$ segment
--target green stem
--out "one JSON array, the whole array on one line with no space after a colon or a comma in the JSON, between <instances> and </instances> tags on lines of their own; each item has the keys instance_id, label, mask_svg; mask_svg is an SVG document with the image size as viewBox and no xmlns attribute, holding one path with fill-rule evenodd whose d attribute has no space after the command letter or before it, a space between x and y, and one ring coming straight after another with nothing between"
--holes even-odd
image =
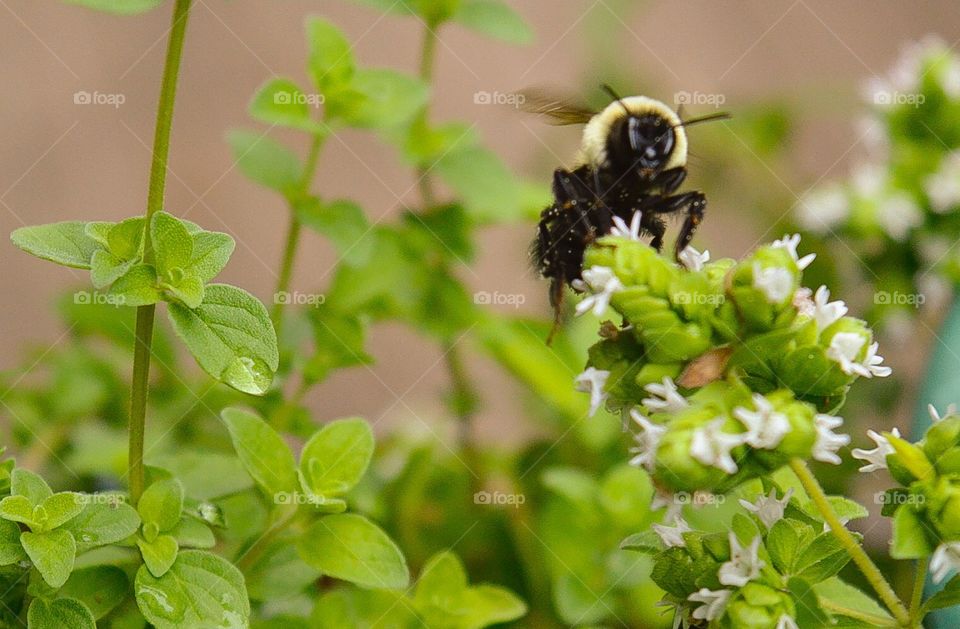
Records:
<instances>
[{"instance_id":1,"label":"green stem","mask_svg":"<svg viewBox=\"0 0 960 629\"><path fill-rule=\"evenodd\" d=\"M144 229L144 262L149 263L154 259L149 228L151 217L163 208L166 175L169 153L170 137L177 86L188 19L192 0L175 0L170 34L158 105ZM147 400L149 391L149 374L153 328L155 315L155 305L138 307L136 316L134 361L131 388L131 405L129 431L128 471L131 502L136 505L144 489L145 478L143 460Z\"/></svg>"},{"instance_id":2,"label":"green stem","mask_svg":"<svg viewBox=\"0 0 960 629\"><path fill-rule=\"evenodd\" d=\"M260 537L249 546L242 556L236 560L235 564L240 571L245 574L250 570L263 553L275 539L292 525L298 519L299 509L293 509L287 514L279 518L268 530L265 534Z\"/></svg>"},{"instance_id":3,"label":"green stem","mask_svg":"<svg viewBox=\"0 0 960 629\"><path fill-rule=\"evenodd\" d=\"M297 215L296 202L308 194L314 175L319 155L323 142L323 136L319 134L314 134L298 187L290 197L288 202L290 217L278 280L274 296L274 304L272 310L272 318L276 331L279 337L283 311L285 305L284 301L277 298L279 294L288 292L292 276L293 269L302 229L302 224Z\"/></svg>"},{"instance_id":4,"label":"green stem","mask_svg":"<svg viewBox=\"0 0 960 629\"><path fill-rule=\"evenodd\" d=\"M840 615L865 622L877 627L890 626L891 621L888 617L880 616L866 612L861 611L841 605L827 599L822 599L820 603L823 609L837 615Z\"/></svg>"},{"instance_id":5,"label":"green stem","mask_svg":"<svg viewBox=\"0 0 960 629\"><path fill-rule=\"evenodd\" d=\"M908 627L912 626L909 612L875 564L853 536L845 527L831 505L824 490L803 460L794 458L790 462L790 466L835 536L901 626Z\"/></svg>"},{"instance_id":6,"label":"green stem","mask_svg":"<svg viewBox=\"0 0 960 629\"><path fill-rule=\"evenodd\" d=\"M923 601L924 588L926 581L930 558L926 557L917 561L916 570L910 604L910 615L913 621L915 627L922 627L922 618L920 611Z\"/></svg>"},{"instance_id":7,"label":"green stem","mask_svg":"<svg viewBox=\"0 0 960 629\"><path fill-rule=\"evenodd\" d=\"M421 48L419 75L422 81L428 85L432 82L436 57L437 35L433 29L425 25L423 31L423 38ZM418 186L424 207L429 208L435 204L435 198L427 167L422 165L417 168ZM422 108L415 125L426 127L429 115L429 103Z\"/></svg>"}]
</instances>

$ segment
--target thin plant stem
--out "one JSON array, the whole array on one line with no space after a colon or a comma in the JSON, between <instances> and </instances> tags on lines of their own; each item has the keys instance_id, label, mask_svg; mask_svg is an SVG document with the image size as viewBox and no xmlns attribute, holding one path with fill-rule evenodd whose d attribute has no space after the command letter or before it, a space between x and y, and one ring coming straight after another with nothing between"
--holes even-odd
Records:
<instances>
[{"instance_id":1,"label":"thin plant stem","mask_svg":"<svg viewBox=\"0 0 960 629\"><path fill-rule=\"evenodd\" d=\"M437 35L434 29L427 25L424 25L420 59L419 75L422 81L428 85L432 82L436 57ZM429 208L435 204L435 198L431 181L428 170L425 166L420 166L417 171L417 183L424 207ZM426 127L429 115L429 103L423 107L418 119L414 126L421 125Z\"/></svg>"},{"instance_id":2,"label":"thin plant stem","mask_svg":"<svg viewBox=\"0 0 960 629\"><path fill-rule=\"evenodd\" d=\"M830 503L821 485L803 460L795 458L790 461L790 466L835 536L900 625L904 627L912 627L911 615L876 565L841 521Z\"/></svg>"},{"instance_id":3,"label":"thin plant stem","mask_svg":"<svg viewBox=\"0 0 960 629\"><path fill-rule=\"evenodd\" d=\"M170 136L179 74L186 31L192 0L176 0L172 20L157 112L144 231L144 262L149 263L154 259L149 227L152 216L163 208L167 166L169 154ZM136 315L134 361L131 388L131 405L129 429L128 474L131 501L135 506L144 490L145 478L143 460L147 400L149 392L149 375L153 329L155 316L155 305L137 307Z\"/></svg>"},{"instance_id":4,"label":"thin plant stem","mask_svg":"<svg viewBox=\"0 0 960 629\"><path fill-rule=\"evenodd\" d=\"M922 618L919 612L923 602L924 587L929 567L929 557L925 557L917 561L916 570L910 604L910 615L916 627L922 627Z\"/></svg>"}]
</instances>

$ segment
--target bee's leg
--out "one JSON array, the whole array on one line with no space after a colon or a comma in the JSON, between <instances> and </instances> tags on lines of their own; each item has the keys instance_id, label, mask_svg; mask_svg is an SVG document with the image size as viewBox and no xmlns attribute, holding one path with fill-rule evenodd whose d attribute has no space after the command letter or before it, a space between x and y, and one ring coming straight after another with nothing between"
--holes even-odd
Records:
<instances>
[{"instance_id":1,"label":"bee's leg","mask_svg":"<svg viewBox=\"0 0 960 629\"><path fill-rule=\"evenodd\" d=\"M642 229L654 236L649 245L659 252L662 249L664 236L666 231L666 222L651 213L646 214L642 214L641 221Z\"/></svg>"},{"instance_id":2,"label":"bee's leg","mask_svg":"<svg viewBox=\"0 0 960 629\"><path fill-rule=\"evenodd\" d=\"M704 194L699 192L694 192L692 198L687 206L687 215L675 244L675 256L678 260L680 254L689 244L693 236L696 229L702 221L704 216L706 205L706 198Z\"/></svg>"},{"instance_id":3,"label":"bee's leg","mask_svg":"<svg viewBox=\"0 0 960 629\"><path fill-rule=\"evenodd\" d=\"M564 283L562 279L556 277L552 279L550 287L550 303L554 310L554 317L553 324L546 340L547 346L551 345L553 339L562 326L562 319L564 296Z\"/></svg>"},{"instance_id":4,"label":"bee's leg","mask_svg":"<svg viewBox=\"0 0 960 629\"><path fill-rule=\"evenodd\" d=\"M673 193L682 183L686 179L687 171L685 167L681 166L663 171L654 179L653 184L660 187L664 194L668 195Z\"/></svg>"}]
</instances>

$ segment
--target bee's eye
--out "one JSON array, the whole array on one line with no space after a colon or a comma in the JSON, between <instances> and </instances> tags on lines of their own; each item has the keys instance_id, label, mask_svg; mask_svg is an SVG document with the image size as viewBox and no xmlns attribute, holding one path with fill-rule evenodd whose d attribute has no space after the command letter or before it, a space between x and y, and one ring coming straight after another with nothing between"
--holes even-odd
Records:
<instances>
[{"instance_id":1,"label":"bee's eye","mask_svg":"<svg viewBox=\"0 0 960 629\"><path fill-rule=\"evenodd\" d=\"M644 168L659 169L666 163L673 149L674 143L674 134L670 125L660 116L650 115L646 116L632 116L625 118L618 129L614 129L609 139L610 156L624 168L640 167Z\"/></svg>"}]
</instances>

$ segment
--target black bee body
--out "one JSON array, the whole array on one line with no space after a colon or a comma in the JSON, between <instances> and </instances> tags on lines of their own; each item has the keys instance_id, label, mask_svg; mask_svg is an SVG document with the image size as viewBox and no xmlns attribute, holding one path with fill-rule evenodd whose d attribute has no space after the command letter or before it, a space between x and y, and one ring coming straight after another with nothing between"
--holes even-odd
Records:
<instances>
[{"instance_id":1,"label":"black bee body","mask_svg":"<svg viewBox=\"0 0 960 629\"><path fill-rule=\"evenodd\" d=\"M686 215L674 246L676 257L686 248L703 217L706 204L705 195L698 191L675 193L686 178L686 136L683 123L677 114L663 103L641 96L616 100L599 113L559 105L554 101L538 104L536 110L567 122L586 122L579 165L571 170L559 169L554 172L553 190L554 202L542 212L532 251L534 261L542 276L551 280L550 298L559 318L564 285L571 285L581 277L584 250L596 239L610 233L616 217L631 226L635 212L639 212L639 234L651 236L650 245L659 251L662 247L666 230L666 218L675 214Z\"/></svg>"}]
</instances>

